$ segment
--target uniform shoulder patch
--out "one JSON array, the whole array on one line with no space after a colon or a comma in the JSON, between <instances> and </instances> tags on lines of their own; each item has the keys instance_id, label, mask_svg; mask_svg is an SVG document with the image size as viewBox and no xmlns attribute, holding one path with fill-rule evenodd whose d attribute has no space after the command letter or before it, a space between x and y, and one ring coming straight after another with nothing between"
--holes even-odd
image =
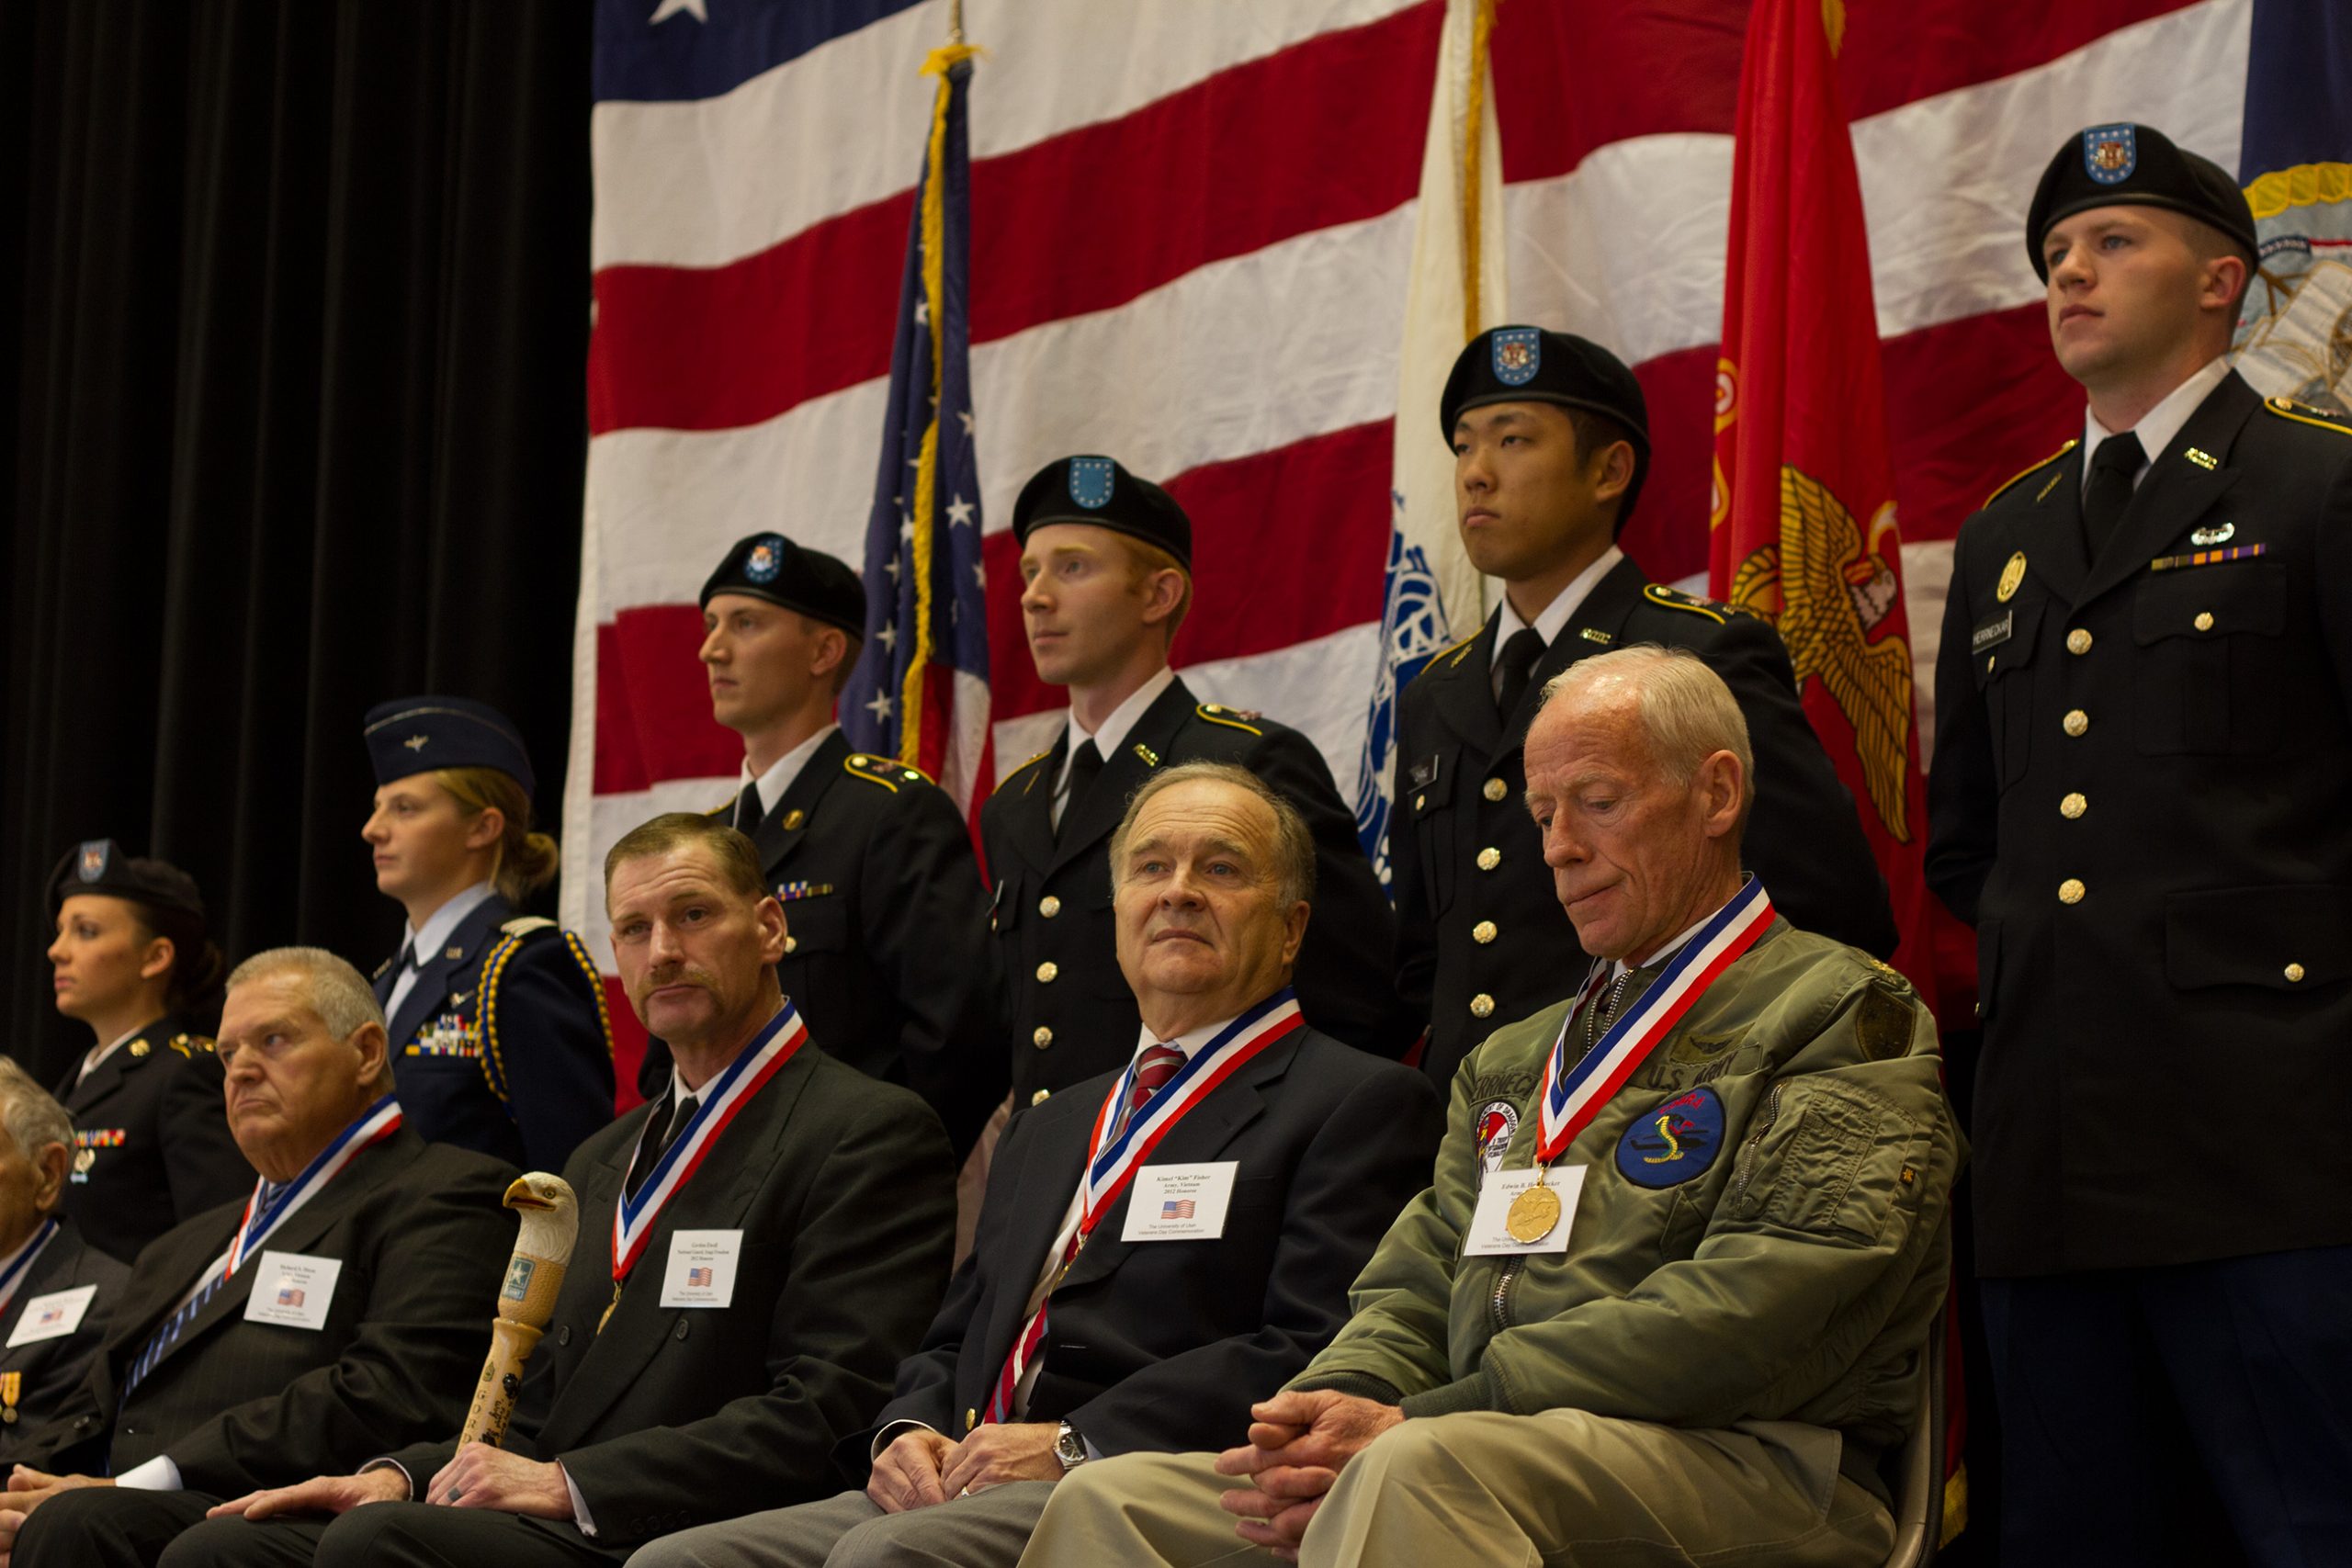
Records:
<instances>
[{"instance_id":1,"label":"uniform shoulder patch","mask_svg":"<svg viewBox=\"0 0 2352 1568\"><path fill-rule=\"evenodd\" d=\"M1001 791L1025 771L1052 755L1052 748L1038 752L1003 773L994 790Z\"/></svg>"},{"instance_id":2,"label":"uniform shoulder patch","mask_svg":"<svg viewBox=\"0 0 2352 1568\"><path fill-rule=\"evenodd\" d=\"M2267 412L2281 418L2331 431L2340 434L2352 435L2352 417L2339 412L2304 403L2284 396L2274 396L2266 399L2263 405Z\"/></svg>"},{"instance_id":3,"label":"uniform shoulder patch","mask_svg":"<svg viewBox=\"0 0 2352 1568\"><path fill-rule=\"evenodd\" d=\"M1643 592L1645 600L1659 606L1702 615L1719 623L1724 623L1734 612L1731 606L1721 603L1700 598L1664 584L1651 583L1645 585Z\"/></svg>"},{"instance_id":4,"label":"uniform shoulder patch","mask_svg":"<svg viewBox=\"0 0 2352 1568\"><path fill-rule=\"evenodd\" d=\"M1857 1010L1855 1024L1857 1044L1867 1061L1882 1061L1902 1056L1909 1053L1917 1012L1916 995L1907 980L1897 972L1873 959L1871 980L1863 989Z\"/></svg>"},{"instance_id":5,"label":"uniform shoulder patch","mask_svg":"<svg viewBox=\"0 0 2352 1568\"><path fill-rule=\"evenodd\" d=\"M1676 1094L1637 1117L1618 1141L1614 1161L1621 1175L1637 1186L1656 1190L1679 1185L1701 1177L1713 1165L1725 1141L1725 1111L1713 1089L1700 1087Z\"/></svg>"},{"instance_id":6,"label":"uniform shoulder patch","mask_svg":"<svg viewBox=\"0 0 2352 1568\"><path fill-rule=\"evenodd\" d=\"M864 753L854 753L844 759L843 767L852 775L896 793L903 784L936 783L920 770L893 758Z\"/></svg>"},{"instance_id":7,"label":"uniform shoulder patch","mask_svg":"<svg viewBox=\"0 0 2352 1568\"><path fill-rule=\"evenodd\" d=\"M1254 735L1262 736L1265 731L1254 721L1262 720L1262 714L1255 710L1238 709L1214 703L1197 705L1196 714L1207 721L1240 729Z\"/></svg>"},{"instance_id":8,"label":"uniform shoulder patch","mask_svg":"<svg viewBox=\"0 0 2352 1568\"><path fill-rule=\"evenodd\" d=\"M503 923L499 929L509 937L521 937L543 930L557 929L557 921L542 917L530 917L526 916L514 919Z\"/></svg>"},{"instance_id":9,"label":"uniform shoulder patch","mask_svg":"<svg viewBox=\"0 0 2352 1568\"><path fill-rule=\"evenodd\" d=\"M1979 507L1989 506L2002 495L2026 479L2034 475L2065 457L2079 445L2079 439L2070 439L2054 452L2017 473L1991 491Z\"/></svg>"}]
</instances>

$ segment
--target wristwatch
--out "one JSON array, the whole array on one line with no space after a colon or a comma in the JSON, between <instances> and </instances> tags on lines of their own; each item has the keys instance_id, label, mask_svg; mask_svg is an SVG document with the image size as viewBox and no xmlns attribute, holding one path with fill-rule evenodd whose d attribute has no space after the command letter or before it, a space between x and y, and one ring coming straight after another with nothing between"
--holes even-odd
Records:
<instances>
[{"instance_id":1,"label":"wristwatch","mask_svg":"<svg viewBox=\"0 0 2352 1568\"><path fill-rule=\"evenodd\" d=\"M1068 1421L1064 1420L1059 1425L1054 1450L1065 1474L1090 1459L1085 1441Z\"/></svg>"}]
</instances>

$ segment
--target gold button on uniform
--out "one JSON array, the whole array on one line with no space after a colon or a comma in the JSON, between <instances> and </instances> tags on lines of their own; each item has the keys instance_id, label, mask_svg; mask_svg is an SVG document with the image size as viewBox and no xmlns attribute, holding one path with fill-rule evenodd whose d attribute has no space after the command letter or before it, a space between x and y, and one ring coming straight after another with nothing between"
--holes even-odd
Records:
<instances>
[{"instance_id":1,"label":"gold button on uniform","mask_svg":"<svg viewBox=\"0 0 2352 1568\"><path fill-rule=\"evenodd\" d=\"M1033 1032L1033 1044L1039 1050L1046 1049L1051 1045L1053 1039L1053 1032L1049 1026L1039 1025Z\"/></svg>"},{"instance_id":2,"label":"gold button on uniform","mask_svg":"<svg viewBox=\"0 0 2352 1568\"><path fill-rule=\"evenodd\" d=\"M1414 806L1416 810L1425 809L1426 804L1426 795L1416 795L1414 801Z\"/></svg>"},{"instance_id":3,"label":"gold button on uniform","mask_svg":"<svg viewBox=\"0 0 2352 1568\"><path fill-rule=\"evenodd\" d=\"M2086 797L2079 792L2068 794L2063 797L2060 807L2061 815L2068 819L2077 819L2085 814L2087 807Z\"/></svg>"},{"instance_id":4,"label":"gold button on uniform","mask_svg":"<svg viewBox=\"0 0 2352 1568\"><path fill-rule=\"evenodd\" d=\"M1058 973L1057 964L1050 960L1040 964L1036 968L1035 976L1040 983L1051 984L1057 977Z\"/></svg>"},{"instance_id":5,"label":"gold button on uniform","mask_svg":"<svg viewBox=\"0 0 2352 1568\"><path fill-rule=\"evenodd\" d=\"M1470 1003L1470 1010L1474 1016L1479 1019L1486 1019L1493 1013L1496 1004L1491 995L1483 992L1474 996Z\"/></svg>"},{"instance_id":6,"label":"gold button on uniform","mask_svg":"<svg viewBox=\"0 0 2352 1568\"><path fill-rule=\"evenodd\" d=\"M1501 857L1497 848L1490 846L1481 850L1476 858L1476 866L1483 871L1492 871L1499 864Z\"/></svg>"},{"instance_id":7,"label":"gold button on uniform","mask_svg":"<svg viewBox=\"0 0 2352 1568\"><path fill-rule=\"evenodd\" d=\"M2086 890L2084 883L2080 879L2069 878L2062 883L2057 893L2061 902L2067 905L2078 904L2085 897Z\"/></svg>"},{"instance_id":8,"label":"gold button on uniform","mask_svg":"<svg viewBox=\"0 0 2352 1568\"><path fill-rule=\"evenodd\" d=\"M1496 938L1498 931L1495 922L1488 920L1482 920L1474 927L1472 934L1475 942L1480 944L1491 943Z\"/></svg>"},{"instance_id":9,"label":"gold button on uniform","mask_svg":"<svg viewBox=\"0 0 2352 1568\"><path fill-rule=\"evenodd\" d=\"M2064 715L2062 723L2064 732L2070 737L2079 737L2085 734L2089 727L2089 719L2086 712L2079 708L2071 710Z\"/></svg>"},{"instance_id":10,"label":"gold button on uniform","mask_svg":"<svg viewBox=\"0 0 2352 1568\"><path fill-rule=\"evenodd\" d=\"M2070 652L2078 655L2086 654L2093 645L2093 636L2086 629L2078 627L2069 632L2066 640L2066 646Z\"/></svg>"},{"instance_id":11,"label":"gold button on uniform","mask_svg":"<svg viewBox=\"0 0 2352 1568\"><path fill-rule=\"evenodd\" d=\"M1498 777L1491 777L1487 780L1482 787L1482 793L1485 799L1489 802L1500 802L1508 792L1508 786L1504 780Z\"/></svg>"},{"instance_id":12,"label":"gold button on uniform","mask_svg":"<svg viewBox=\"0 0 2352 1568\"><path fill-rule=\"evenodd\" d=\"M1046 919L1055 918L1061 909L1061 902L1057 896L1046 895L1039 901L1038 909L1040 916Z\"/></svg>"},{"instance_id":13,"label":"gold button on uniform","mask_svg":"<svg viewBox=\"0 0 2352 1568\"><path fill-rule=\"evenodd\" d=\"M2214 616L2209 612L2199 612L2194 618L2192 623L2196 630L2202 632L2211 630L2214 624Z\"/></svg>"},{"instance_id":14,"label":"gold button on uniform","mask_svg":"<svg viewBox=\"0 0 2352 1568\"><path fill-rule=\"evenodd\" d=\"M2303 965L2298 963L2290 963L2284 967L2284 976L2290 983L2299 983L2303 980L2306 972Z\"/></svg>"},{"instance_id":15,"label":"gold button on uniform","mask_svg":"<svg viewBox=\"0 0 2352 1568\"><path fill-rule=\"evenodd\" d=\"M1041 1088L1034 1092L1028 1103L1032 1106L1042 1104L1049 1098L1050 1089Z\"/></svg>"}]
</instances>

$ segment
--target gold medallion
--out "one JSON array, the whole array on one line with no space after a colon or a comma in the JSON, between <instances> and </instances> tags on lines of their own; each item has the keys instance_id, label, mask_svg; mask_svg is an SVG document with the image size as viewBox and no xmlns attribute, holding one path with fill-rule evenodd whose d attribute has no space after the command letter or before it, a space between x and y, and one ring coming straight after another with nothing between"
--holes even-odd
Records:
<instances>
[{"instance_id":1,"label":"gold medallion","mask_svg":"<svg viewBox=\"0 0 2352 1568\"><path fill-rule=\"evenodd\" d=\"M1538 1183L1517 1194L1510 1206L1506 1219L1506 1228L1514 1240L1523 1245L1541 1241L1557 1224L1563 1210L1558 1195L1543 1183L1539 1175Z\"/></svg>"},{"instance_id":2,"label":"gold medallion","mask_svg":"<svg viewBox=\"0 0 2352 1568\"><path fill-rule=\"evenodd\" d=\"M2011 599L2021 585L2027 566L2026 557L2021 550L2012 554L2004 567L1996 586L1996 600L2005 603Z\"/></svg>"},{"instance_id":3,"label":"gold medallion","mask_svg":"<svg viewBox=\"0 0 2352 1568\"><path fill-rule=\"evenodd\" d=\"M620 1300L622 1292L622 1282L616 1281L612 1302L608 1304L599 1320L596 1332L601 1335Z\"/></svg>"}]
</instances>

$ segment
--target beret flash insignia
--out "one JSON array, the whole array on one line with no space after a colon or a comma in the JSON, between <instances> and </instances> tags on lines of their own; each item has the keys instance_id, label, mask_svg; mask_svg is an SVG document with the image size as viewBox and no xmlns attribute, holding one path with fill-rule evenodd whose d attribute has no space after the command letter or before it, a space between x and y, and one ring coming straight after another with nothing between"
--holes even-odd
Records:
<instances>
[{"instance_id":1,"label":"beret flash insignia","mask_svg":"<svg viewBox=\"0 0 2352 1568\"><path fill-rule=\"evenodd\" d=\"M1081 456L1069 458L1068 486L1073 502L1089 510L1102 510L1112 498L1114 481L1114 465L1109 457Z\"/></svg>"},{"instance_id":2,"label":"beret flash insignia","mask_svg":"<svg viewBox=\"0 0 2352 1568\"><path fill-rule=\"evenodd\" d=\"M1492 366L1495 378L1506 386L1521 386L1532 379L1540 369L1541 333L1535 328L1499 329L1493 333L1491 344Z\"/></svg>"},{"instance_id":3,"label":"beret flash insignia","mask_svg":"<svg viewBox=\"0 0 2352 1568\"><path fill-rule=\"evenodd\" d=\"M782 540L772 536L763 537L754 544L745 558L742 573L751 581L763 584L774 581L780 571L782 561Z\"/></svg>"},{"instance_id":4,"label":"beret flash insignia","mask_svg":"<svg viewBox=\"0 0 2352 1568\"><path fill-rule=\"evenodd\" d=\"M2134 126L2128 122L2090 127L2082 133L2085 172L2091 180L2102 186L2115 186L2130 178L2136 169L2136 138Z\"/></svg>"},{"instance_id":5,"label":"beret flash insignia","mask_svg":"<svg viewBox=\"0 0 2352 1568\"><path fill-rule=\"evenodd\" d=\"M94 884L101 880L106 872L109 856L110 842L104 840L85 842L81 846L77 874L81 881L86 884Z\"/></svg>"}]
</instances>

